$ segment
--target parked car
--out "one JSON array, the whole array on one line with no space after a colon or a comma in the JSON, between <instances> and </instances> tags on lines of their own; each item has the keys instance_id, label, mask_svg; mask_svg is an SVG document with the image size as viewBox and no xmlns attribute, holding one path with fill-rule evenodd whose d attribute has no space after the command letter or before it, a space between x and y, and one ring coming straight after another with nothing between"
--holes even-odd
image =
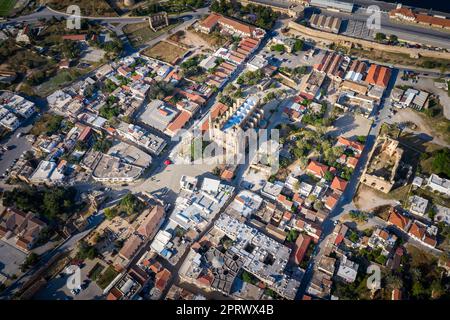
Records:
<instances>
[{"instance_id":1,"label":"parked car","mask_svg":"<svg viewBox=\"0 0 450 320\"><path fill-rule=\"evenodd\" d=\"M75 288L77 289L73 289L72 288L71 293L76 296L77 295L81 292L81 288Z\"/></svg>"}]
</instances>

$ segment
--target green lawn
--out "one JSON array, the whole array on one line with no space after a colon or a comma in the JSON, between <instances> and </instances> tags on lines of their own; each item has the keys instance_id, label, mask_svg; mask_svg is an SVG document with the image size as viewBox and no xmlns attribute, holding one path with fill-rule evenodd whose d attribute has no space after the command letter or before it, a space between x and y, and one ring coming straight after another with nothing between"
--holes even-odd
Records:
<instances>
[{"instance_id":1,"label":"green lawn","mask_svg":"<svg viewBox=\"0 0 450 320\"><path fill-rule=\"evenodd\" d=\"M119 273L111 266L109 266L100 276L96 281L97 285L102 289L105 289L116 277Z\"/></svg>"},{"instance_id":2,"label":"green lawn","mask_svg":"<svg viewBox=\"0 0 450 320\"><path fill-rule=\"evenodd\" d=\"M65 86L69 83L73 81L92 70L93 66L88 68L84 69L71 68L73 69L59 71L56 75L45 82L38 86L38 90L35 90L36 94L42 96L46 96L56 90Z\"/></svg>"},{"instance_id":3,"label":"green lawn","mask_svg":"<svg viewBox=\"0 0 450 320\"><path fill-rule=\"evenodd\" d=\"M14 6L16 1L12 0L0 0L0 16L4 17L8 15L13 8Z\"/></svg>"}]
</instances>

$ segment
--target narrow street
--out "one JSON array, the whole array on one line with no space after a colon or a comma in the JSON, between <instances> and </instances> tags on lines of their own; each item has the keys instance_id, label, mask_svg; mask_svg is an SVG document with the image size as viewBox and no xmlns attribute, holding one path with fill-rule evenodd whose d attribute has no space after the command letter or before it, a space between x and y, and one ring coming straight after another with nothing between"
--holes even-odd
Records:
<instances>
[{"instance_id":1,"label":"narrow street","mask_svg":"<svg viewBox=\"0 0 450 320\"><path fill-rule=\"evenodd\" d=\"M315 262L318 261L323 254L323 250L334 228L334 222L338 220L343 214L356 209L353 202L353 197L354 197L358 187L360 178L368 161L368 156L374 145L380 130L383 122L382 119L387 118L389 112L389 104L382 100L378 109L380 113L371 127L367 136L365 146L350 180L344 192L339 199L334 208L330 213L327 218L322 224L322 234L316 247L313 253L313 257L303 277L301 285L296 295L296 299L302 299L312 278L314 270ZM389 97L390 93L394 86L396 77L396 73L394 72L388 87L383 97ZM374 110L374 115L378 110Z\"/></svg>"}]
</instances>

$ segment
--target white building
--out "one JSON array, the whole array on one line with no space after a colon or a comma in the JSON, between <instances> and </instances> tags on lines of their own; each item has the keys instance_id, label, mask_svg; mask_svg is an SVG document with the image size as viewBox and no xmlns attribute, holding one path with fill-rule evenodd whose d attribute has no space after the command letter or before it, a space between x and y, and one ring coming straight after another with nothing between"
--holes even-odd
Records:
<instances>
[{"instance_id":1,"label":"white building","mask_svg":"<svg viewBox=\"0 0 450 320\"><path fill-rule=\"evenodd\" d=\"M36 109L35 108L35 104L32 102L18 95L14 94L7 98L4 104L5 107L14 113L19 115L23 117L24 118L28 118L32 115L33 115Z\"/></svg>"},{"instance_id":2,"label":"white building","mask_svg":"<svg viewBox=\"0 0 450 320\"><path fill-rule=\"evenodd\" d=\"M19 127L20 126L20 122L18 118L13 114L12 113L8 113L7 115L3 117L0 121L0 124L4 126L6 128L12 131L13 131Z\"/></svg>"},{"instance_id":3,"label":"white building","mask_svg":"<svg viewBox=\"0 0 450 320\"><path fill-rule=\"evenodd\" d=\"M425 214L428 204L428 200L416 195L409 197L410 208L410 212L416 215L422 216Z\"/></svg>"},{"instance_id":4,"label":"white building","mask_svg":"<svg viewBox=\"0 0 450 320\"><path fill-rule=\"evenodd\" d=\"M358 264L349 260L348 260L346 256L343 256L342 260L341 260L337 274L337 275L343 279L347 282L352 283L356 280L358 268L359 266Z\"/></svg>"},{"instance_id":5,"label":"white building","mask_svg":"<svg viewBox=\"0 0 450 320\"><path fill-rule=\"evenodd\" d=\"M38 166L29 179L31 183L35 183L36 184L49 182L53 172L56 168L56 163L54 162L46 161L44 160L40 162Z\"/></svg>"},{"instance_id":6,"label":"white building","mask_svg":"<svg viewBox=\"0 0 450 320\"><path fill-rule=\"evenodd\" d=\"M242 215L242 216L247 217L254 213L260 208L263 201L261 197L254 193L248 190L244 190L239 193L229 207Z\"/></svg>"},{"instance_id":7,"label":"white building","mask_svg":"<svg viewBox=\"0 0 450 320\"><path fill-rule=\"evenodd\" d=\"M277 183L272 183L268 181L267 181L264 186L260 191L262 195L270 199L275 200L277 199L281 192L283 188L283 187L281 184Z\"/></svg>"},{"instance_id":8,"label":"white building","mask_svg":"<svg viewBox=\"0 0 450 320\"><path fill-rule=\"evenodd\" d=\"M265 67L268 63L266 59L263 56L259 55L255 55L247 64L248 69L251 71L256 71L261 69Z\"/></svg>"},{"instance_id":9,"label":"white building","mask_svg":"<svg viewBox=\"0 0 450 320\"><path fill-rule=\"evenodd\" d=\"M437 222L443 222L447 224L448 225L450 225L450 209L446 207L438 205L435 205L435 208L436 214L434 218L434 221Z\"/></svg>"},{"instance_id":10,"label":"white building","mask_svg":"<svg viewBox=\"0 0 450 320\"><path fill-rule=\"evenodd\" d=\"M63 107L69 103L72 99L72 97L67 93L61 90L57 90L52 94L47 97L47 101L48 103L50 108L63 109Z\"/></svg>"},{"instance_id":11,"label":"white building","mask_svg":"<svg viewBox=\"0 0 450 320\"><path fill-rule=\"evenodd\" d=\"M437 191L447 195L450 195L450 180L443 178L442 178L435 174L431 174L428 180L427 186L429 186L433 191Z\"/></svg>"}]
</instances>

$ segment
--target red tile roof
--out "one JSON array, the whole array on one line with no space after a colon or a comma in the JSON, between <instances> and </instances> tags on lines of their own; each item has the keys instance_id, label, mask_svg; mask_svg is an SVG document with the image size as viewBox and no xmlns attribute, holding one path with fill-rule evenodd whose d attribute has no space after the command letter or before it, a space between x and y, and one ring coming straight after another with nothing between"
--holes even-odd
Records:
<instances>
[{"instance_id":1,"label":"red tile roof","mask_svg":"<svg viewBox=\"0 0 450 320\"><path fill-rule=\"evenodd\" d=\"M358 152L362 152L364 148L364 144L361 143L356 141L353 141L344 137L339 137L337 142L339 145L343 145L348 147Z\"/></svg>"},{"instance_id":2,"label":"red tile roof","mask_svg":"<svg viewBox=\"0 0 450 320\"><path fill-rule=\"evenodd\" d=\"M314 160L311 160L306 169L306 171L318 177L324 177L325 174L328 170L329 172L329 167Z\"/></svg>"},{"instance_id":3,"label":"red tile roof","mask_svg":"<svg viewBox=\"0 0 450 320\"><path fill-rule=\"evenodd\" d=\"M291 212L287 211L285 211L282 218L284 219L282 220L287 220L287 221L291 220L293 215L292 214Z\"/></svg>"},{"instance_id":4,"label":"red tile roof","mask_svg":"<svg viewBox=\"0 0 450 320\"><path fill-rule=\"evenodd\" d=\"M163 270L157 273L155 277L155 286L158 290L163 291L165 288L167 284L167 283L171 276L171 272L169 270L165 269L163 269Z\"/></svg>"},{"instance_id":5,"label":"red tile roof","mask_svg":"<svg viewBox=\"0 0 450 320\"><path fill-rule=\"evenodd\" d=\"M437 17L432 16L423 14L417 14L416 17L416 21L420 23L423 23L441 27L448 28L450 27L450 19L443 18Z\"/></svg>"},{"instance_id":6,"label":"red tile roof","mask_svg":"<svg viewBox=\"0 0 450 320\"><path fill-rule=\"evenodd\" d=\"M83 41L86 40L86 34L79 34L81 35L75 34L71 34L73 35L63 35L62 38L64 40Z\"/></svg>"},{"instance_id":7,"label":"red tile roof","mask_svg":"<svg viewBox=\"0 0 450 320\"><path fill-rule=\"evenodd\" d=\"M325 204L325 207L331 210L334 208L337 203L339 199L339 196L334 193L327 197Z\"/></svg>"},{"instance_id":8,"label":"red tile roof","mask_svg":"<svg viewBox=\"0 0 450 320\"><path fill-rule=\"evenodd\" d=\"M251 26L247 24L242 23L233 19L221 16L218 22L222 25L226 27L234 29L239 31L250 36L254 30L254 27Z\"/></svg>"},{"instance_id":9,"label":"red tile roof","mask_svg":"<svg viewBox=\"0 0 450 320\"><path fill-rule=\"evenodd\" d=\"M415 15L411 9L405 8L397 8L390 11L389 12L389 16L392 17L397 15L401 15L406 17L415 18Z\"/></svg>"},{"instance_id":10,"label":"red tile roof","mask_svg":"<svg viewBox=\"0 0 450 320\"><path fill-rule=\"evenodd\" d=\"M157 229L156 227L161 224L160 223L163 218L164 218L165 214L164 208L162 206L156 205L148 214L142 222L137 230L138 233L143 236L147 238L151 237L156 233Z\"/></svg>"},{"instance_id":11,"label":"red tile roof","mask_svg":"<svg viewBox=\"0 0 450 320\"><path fill-rule=\"evenodd\" d=\"M230 170L226 169L222 172L221 177L223 179L229 181L234 177L234 172Z\"/></svg>"},{"instance_id":12,"label":"red tile roof","mask_svg":"<svg viewBox=\"0 0 450 320\"><path fill-rule=\"evenodd\" d=\"M333 180L331 186L332 189L336 191L344 192L345 189L347 185L347 181L336 176Z\"/></svg>"},{"instance_id":13,"label":"red tile roof","mask_svg":"<svg viewBox=\"0 0 450 320\"><path fill-rule=\"evenodd\" d=\"M214 27L218 22L221 17L219 14L213 13L212 13L201 22L200 23L200 24L202 27L210 29Z\"/></svg>"},{"instance_id":14,"label":"red tile roof","mask_svg":"<svg viewBox=\"0 0 450 320\"><path fill-rule=\"evenodd\" d=\"M288 200L285 195L280 194L277 199L279 203L281 203L285 208L290 209L292 207L293 203L293 202Z\"/></svg>"},{"instance_id":15,"label":"red tile roof","mask_svg":"<svg viewBox=\"0 0 450 320\"><path fill-rule=\"evenodd\" d=\"M382 66L374 64L373 63L370 67L365 81L371 84L380 86L385 87L387 87L391 75L391 71L389 68Z\"/></svg>"},{"instance_id":16,"label":"red tile roof","mask_svg":"<svg viewBox=\"0 0 450 320\"><path fill-rule=\"evenodd\" d=\"M392 296L391 300L401 300L402 296L401 291L398 289L393 289L392 292Z\"/></svg>"},{"instance_id":17,"label":"red tile roof","mask_svg":"<svg viewBox=\"0 0 450 320\"><path fill-rule=\"evenodd\" d=\"M190 113L186 111L182 111L170 124L167 129L169 131L174 134L178 132L190 119L191 117Z\"/></svg>"},{"instance_id":18,"label":"red tile roof","mask_svg":"<svg viewBox=\"0 0 450 320\"><path fill-rule=\"evenodd\" d=\"M422 240L424 236L426 231L425 227L422 226L417 224L417 222L414 222L411 226L409 231L408 233L412 235L421 240Z\"/></svg>"},{"instance_id":19,"label":"red tile roof","mask_svg":"<svg viewBox=\"0 0 450 320\"><path fill-rule=\"evenodd\" d=\"M293 202L298 205L299 205L303 204L304 200L303 199L300 195L299 193L295 193L293 196Z\"/></svg>"},{"instance_id":20,"label":"red tile roof","mask_svg":"<svg viewBox=\"0 0 450 320\"><path fill-rule=\"evenodd\" d=\"M394 210L392 210L389 216L388 221L390 223L398 227L403 230L405 230L405 229L409 223L410 220L406 217L403 215L399 213Z\"/></svg>"},{"instance_id":21,"label":"red tile roof","mask_svg":"<svg viewBox=\"0 0 450 320\"><path fill-rule=\"evenodd\" d=\"M113 287L110 291L107 297L107 300L116 300L120 299L123 295L117 288Z\"/></svg>"},{"instance_id":22,"label":"red tile roof","mask_svg":"<svg viewBox=\"0 0 450 320\"><path fill-rule=\"evenodd\" d=\"M354 157L348 157L346 162L349 167L354 169L354 167L355 169L358 162L358 159Z\"/></svg>"},{"instance_id":23,"label":"red tile roof","mask_svg":"<svg viewBox=\"0 0 450 320\"><path fill-rule=\"evenodd\" d=\"M431 237L426 234L424 238L423 239L424 242L429 245L433 247L435 247L437 245L437 241L436 239Z\"/></svg>"},{"instance_id":24,"label":"red tile roof","mask_svg":"<svg viewBox=\"0 0 450 320\"><path fill-rule=\"evenodd\" d=\"M297 239L295 243L296 250L294 255L295 263L299 265L302 261L305 255L310 243L312 238L308 235L300 234Z\"/></svg>"},{"instance_id":25,"label":"red tile roof","mask_svg":"<svg viewBox=\"0 0 450 320\"><path fill-rule=\"evenodd\" d=\"M344 240L344 236L342 234L338 234L335 240L334 244L337 246L339 246L340 243Z\"/></svg>"},{"instance_id":26,"label":"red tile roof","mask_svg":"<svg viewBox=\"0 0 450 320\"><path fill-rule=\"evenodd\" d=\"M92 131L92 130L89 126L85 127L83 131L81 133L78 139L80 141L85 141L90 135Z\"/></svg>"}]
</instances>

